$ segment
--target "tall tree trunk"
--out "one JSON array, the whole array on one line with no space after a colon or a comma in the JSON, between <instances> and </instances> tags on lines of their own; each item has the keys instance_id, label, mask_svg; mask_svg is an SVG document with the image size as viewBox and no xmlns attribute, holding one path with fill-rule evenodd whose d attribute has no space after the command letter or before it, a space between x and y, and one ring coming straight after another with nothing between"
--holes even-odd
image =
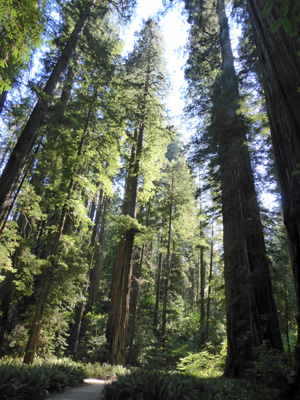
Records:
<instances>
[{"instance_id":1,"label":"tall tree trunk","mask_svg":"<svg viewBox=\"0 0 300 400\"><path fill-rule=\"evenodd\" d=\"M98 200L96 215L93 228L90 242L90 246L87 258L89 273L89 282L83 289L83 297L87 294L88 290L91 280L91 272L93 268L94 255L95 247L96 243L97 233L99 229L104 197L104 193L103 189L101 189ZM75 309L74 322L70 330L70 335L68 339L68 352L72 354L76 351L82 326L83 319L86 307L85 304L85 300L76 305Z\"/></svg>"},{"instance_id":2,"label":"tall tree trunk","mask_svg":"<svg viewBox=\"0 0 300 400\"><path fill-rule=\"evenodd\" d=\"M48 296L52 280L52 275L53 271L51 266L44 274L42 278L41 285L38 295L38 300L34 317L32 324L32 327L30 332L25 354L23 362L28 365L32 364L35 356L36 348L40 335L42 324L42 319Z\"/></svg>"},{"instance_id":3,"label":"tall tree trunk","mask_svg":"<svg viewBox=\"0 0 300 400\"><path fill-rule=\"evenodd\" d=\"M128 360L129 364L131 364L132 360L132 354L133 344L135 332L136 323L138 307L139 291L140 287L140 283L139 281L141 277L145 248L145 243L142 244L142 245L138 271L137 271L134 282L135 290L133 297L132 312L132 320L130 336ZM151 203L149 199L148 206L148 207L146 219L146 227L148 227L149 223L150 212L151 208Z\"/></svg>"},{"instance_id":4,"label":"tall tree trunk","mask_svg":"<svg viewBox=\"0 0 300 400\"><path fill-rule=\"evenodd\" d=\"M298 310L300 314L300 174L295 172L299 170L300 138L299 134L300 128L300 115L299 111L300 99L298 88L300 87L300 60L299 56L300 46L297 33L294 37L286 30L282 24L275 31L270 27L281 18L280 9L284 5L275 1L272 8L265 17L262 12L266 3L262 0L247 0L251 20L260 61L268 115L270 124L273 147L281 192L284 222L287 229L290 245L290 251L296 289ZM290 376L287 396L291 398L294 394L300 391L300 316L298 316L298 335L295 353L295 362L294 369ZM286 19L295 23L299 34L299 23L296 19L297 15L294 10L297 5L297 1L293 0L287 3L289 7Z\"/></svg>"},{"instance_id":5,"label":"tall tree trunk","mask_svg":"<svg viewBox=\"0 0 300 400\"><path fill-rule=\"evenodd\" d=\"M169 279L170 272L171 256L171 233L172 227L173 205L173 200L172 196L173 190L173 178L172 176L171 198L170 206L169 210L168 233L167 251L165 263L164 274L163 297L162 323L161 331L161 335L164 336L165 334L166 326L167 304L168 293Z\"/></svg>"},{"instance_id":6,"label":"tall tree trunk","mask_svg":"<svg viewBox=\"0 0 300 400\"><path fill-rule=\"evenodd\" d=\"M129 306L131 282L133 257L133 249L135 230L130 228L121 239L118 245L112 289L111 302L106 334L107 339L110 344L111 358L111 363L124 365L126 360L126 346L127 332L129 313ZM135 219L137 211L138 183L140 168L140 161L142 153L144 126L144 120L135 131L135 143L132 148L130 167L129 172L127 177L123 208L123 215L128 215Z\"/></svg>"},{"instance_id":7,"label":"tall tree trunk","mask_svg":"<svg viewBox=\"0 0 300 400\"><path fill-rule=\"evenodd\" d=\"M253 355L253 348L266 341L274 348L282 350L282 345L276 309L273 294L263 234L249 153L246 143L246 128L242 118L237 113L239 97L237 78L234 68L233 59L229 35L229 29L223 0L218 0L218 14L220 26L220 41L222 56L222 72L220 80L216 83L217 91L215 99L215 129L219 129L219 156L221 168L222 207L224 230L224 249L227 319L228 352L225 375L229 377L238 377L242 374Z\"/></svg>"},{"instance_id":8,"label":"tall tree trunk","mask_svg":"<svg viewBox=\"0 0 300 400\"><path fill-rule=\"evenodd\" d=\"M87 23L90 16L92 6L96 0L91 0L82 10L81 14L71 34L53 71L48 80L41 97L36 104L26 125L12 152L5 168L0 178L0 234L1 234L7 219L9 210L12 204L14 198L14 194L19 184L21 177L26 166L33 147L36 142L41 126L44 120L50 105L58 89L70 59L76 47L78 41Z\"/></svg>"},{"instance_id":9,"label":"tall tree trunk","mask_svg":"<svg viewBox=\"0 0 300 400\"><path fill-rule=\"evenodd\" d=\"M111 347L111 364L117 364L124 365L126 357L126 344L129 309L130 292L132 269L132 260L134 237L134 231L130 230L122 237L118 246L116 262L116 268L114 276L113 287L111 299L111 305L106 335Z\"/></svg>"},{"instance_id":10,"label":"tall tree trunk","mask_svg":"<svg viewBox=\"0 0 300 400\"><path fill-rule=\"evenodd\" d=\"M0 96L0 116L2 112L2 111L4 108L5 103L7 98L8 91L3 91Z\"/></svg>"},{"instance_id":11,"label":"tall tree trunk","mask_svg":"<svg viewBox=\"0 0 300 400\"><path fill-rule=\"evenodd\" d=\"M199 250L200 254L199 260L200 264L200 338L199 345L202 346L205 342L205 270L204 253L204 249L202 245Z\"/></svg>"},{"instance_id":12,"label":"tall tree trunk","mask_svg":"<svg viewBox=\"0 0 300 400\"><path fill-rule=\"evenodd\" d=\"M70 354L75 354L78 344L82 322L83 317L85 308L85 303L82 301L75 306L74 320L74 324L71 327L68 339L68 344L67 353ZM85 289L83 295L84 295L86 291Z\"/></svg>"},{"instance_id":13,"label":"tall tree trunk","mask_svg":"<svg viewBox=\"0 0 300 400\"><path fill-rule=\"evenodd\" d=\"M145 246L144 242L142 245L140 258L139 263L139 267L134 280L133 287L135 289L132 294L133 299L132 306L132 318L130 335L129 346L128 359L128 363L131 364L132 360L132 356L133 344L135 332L137 314L138 306L139 290L140 284L139 280L141 276Z\"/></svg>"},{"instance_id":14,"label":"tall tree trunk","mask_svg":"<svg viewBox=\"0 0 300 400\"><path fill-rule=\"evenodd\" d=\"M199 188L200 192L200 208L199 212L200 220L200 227L199 225L200 233L200 239L199 256L200 278L200 339L199 344L200 346L204 345L205 341L205 272L204 251L204 247L202 241L204 241L204 236L202 216L202 210L201 187L201 183Z\"/></svg>"},{"instance_id":15,"label":"tall tree trunk","mask_svg":"<svg viewBox=\"0 0 300 400\"><path fill-rule=\"evenodd\" d=\"M211 290L212 272L213 268L214 242L214 229L213 222L212 220L211 237L210 256L210 265L208 283L208 291L207 300L206 323L205 340L209 342L209 322L210 314L211 294Z\"/></svg>"},{"instance_id":16,"label":"tall tree trunk","mask_svg":"<svg viewBox=\"0 0 300 400\"><path fill-rule=\"evenodd\" d=\"M98 299L99 286L100 284L101 271L103 260L103 255L105 243L106 233L106 219L105 215L106 211L109 201L110 200L106 197L104 200L103 214L102 217L101 226L99 234L98 242L95 249L95 257L94 255L95 262L94 266L91 271L90 285L89 294L89 306L92 310Z\"/></svg>"},{"instance_id":17,"label":"tall tree trunk","mask_svg":"<svg viewBox=\"0 0 300 400\"><path fill-rule=\"evenodd\" d=\"M8 317L10 305L13 299L15 290L15 286L14 282L15 274L9 272L3 284L3 286L5 293L3 299L3 303L1 303L2 316L0 321L0 349L3 344L4 334L6 329L6 325L8 321ZM66 107L71 93L72 85L74 81L75 75L75 71L72 67L68 71L67 77L62 92L60 100L62 105ZM41 194L41 183L44 179L38 174L33 174L31 181L32 186L33 185L35 193L39 195ZM25 234L24 230L25 224L27 217L21 214L19 220L19 226L20 235L24 239L28 237L29 231ZM18 258L23 249L18 248L13 256L14 268L19 270L21 266ZM40 253L42 246L37 244L38 248ZM38 237L39 239L40 233L37 236L37 243L39 243ZM38 255L38 251L34 254ZM54 136L51 134L48 136ZM27 231L28 231L28 224L27 226Z\"/></svg>"},{"instance_id":18,"label":"tall tree trunk","mask_svg":"<svg viewBox=\"0 0 300 400\"><path fill-rule=\"evenodd\" d=\"M37 298L37 303L34 318L32 323L28 341L24 358L24 364L32 364L35 356L36 347L40 336L40 332L42 327L42 321L44 310L46 305L52 282L53 276L53 272L55 268L55 261L51 261L51 266L48 266L45 272L43 273L40 286L36 294ZM55 256L58 254L59 247L63 232L67 214L68 208L64 207L61 214L60 219L58 226L58 230L53 241L51 248L48 254Z\"/></svg>"},{"instance_id":19,"label":"tall tree trunk","mask_svg":"<svg viewBox=\"0 0 300 400\"><path fill-rule=\"evenodd\" d=\"M290 318L289 307L288 297L287 284L287 273L285 272L284 291L285 310L285 331L289 357L291 357L291 351L289 333L289 322Z\"/></svg>"},{"instance_id":20,"label":"tall tree trunk","mask_svg":"<svg viewBox=\"0 0 300 400\"><path fill-rule=\"evenodd\" d=\"M197 303L198 283L199 271L198 271L194 268L190 268L190 280L191 284L188 290L188 298L191 304L192 310L194 311L197 307L195 306L199 303Z\"/></svg>"},{"instance_id":21,"label":"tall tree trunk","mask_svg":"<svg viewBox=\"0 0 300 400\"><path fill-rule=\"evenodd\" d=\"M37 293L38 299L34 318L31 331L30 332L24 359L24 363L28 364L32 364L35 354L36 346L39 339L42 322L43 314L51 287L54 269L56 268L56 261L55 259L58 254L59 248L63 233L66 228L66 222L69 211L68 201L73 193L75 185L75 176L78 171L74 171L74 176L70 179L67 195L67 199L64 205L63 205L58 224L57 232L52 242L52 245L47 250L45 255L52 256L51 266L47 268L42 278L40 291ZM82 154L84 143L87 136L88 128L91 117L94 104L94 100L91 104L77 152L77 157ZM95 89L93 99L95 100L97 91ZM77 167L80 171L81 166Z\"/></svg>"},{"instance_id":22,"label":"tall tree trunk","mask_svg":"<svg viewBox=\"0 0 300 400\"><path fill-rule=\"evenodd\" d=\"M154 313L154 319L153 324L155 329L157 329L158 325L159 307L160 296L161 284L161 280L162 260L162 253L160 252L159 256L157 272L156 285L156 297Z\"/></svg>"}]
</instances>

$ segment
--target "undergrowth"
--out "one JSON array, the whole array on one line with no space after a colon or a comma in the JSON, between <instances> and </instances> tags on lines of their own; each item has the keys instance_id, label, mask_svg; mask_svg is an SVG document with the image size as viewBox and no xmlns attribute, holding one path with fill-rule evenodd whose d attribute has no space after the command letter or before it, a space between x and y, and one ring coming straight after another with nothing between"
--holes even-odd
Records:
<instances>
[{"instance_id":1,"label":"undergrowth","mask_svg":"<svg viewBox=\"0 0 300 400\"><path fill-rule=\"evenodd\" d=\"M42 365L34 365L30 366L14 364L7 362L0 363L0 398L4 400L10 399L17 400L38 400L43 399L51 392L59 392L68 387L78 386L86 376L84 369L80 366L69 363L46 363Z\"/></svg>"},{"instance_id":2,"label":"undergrowth","mask_svg":"<svg viewBox=\"0 0 300 400\"><path fill-rule=\"evenodd\" d=\"M221 349L211 345L209 342L199 353L190 353L187 357L181 358L179 363L177 365L176 369L183 372L193 375L199 378L214 378L222 376L225 367L227 347L226 349L226 342Z\"/></svg>"},{"instance_id":3,"label":"undergrowth","mask_svg":"<svg viewBox=\"0 0 300 400\"><path fill-rule=\"evenodd\" d=\"M87 375L92 378L105 380L112 379L116 378L118 376L129 372L126 368L120 365L111 365L106 363L100 364L102 363L86 363L88 364L83 364L83 367Z\"/></svg>"},{"instance_id":4,"label":"undergrowth","mask_svg":"<svg viewBox=\"0 0 300 400\"><path fill-rule=\"evenodd\" d=\"M217 378L201 378L183 373L156 371L147 371L135 370L134 372L121 376L115 381L110 384L105 386L104 391L106 400L259 400L273 400L279 391L275 388L265 387L243 379L238 380L221 377Z\"/></svg>"},{"instance_id":5,"label":"undergrowth","mask_svg":"<svg viewBox=\"0 0 300 400\"><path fill-rule=\"evenodd\" d=\"M226 345L221 349L208 344L201 352L181 358L174 371L162 370L148 370L136 368L130 372L123 367L97 363L77 363L68 359L54 359L46 361L37 358L34 366L25 366L21 360L6 358L0 361L0 400L42 400L51 392L59 392L68 387L78 386L86 376L98 379L113 379L112 383L104 387L105 400L227 400L273 400L284 386L290 367L284 354L265 346L258 348L255 355L256 360L246 372L242 379L227 379L221 376L224 370L226 354Z\"/></svg>"},{"instance_id":6,"label":"undergrowth","mask_svg":"<svg viewBox=\"0 0 300 400\"><path fill-rule=\"evenodd\" d=\"M118 375L126 372L127 370L120 366L112 366L108 364L102 364L98 363L92 364L85 364L73 362L69 359L53 359L46 361L37 358L34 365L30 366L23 364L21 359L4 358L0 362L0 400L42 400L51 392L60 392L65 389L71 387L75 387L81 384L85 378L108 379L114 378Z\"/></svg>"},{"instance_id":7,"label":"undergrowth","mask_svg":"<svg viewBox=\"0 0 300 400\"><path fill-rule=\"evenodd\" d=\"M138 399L147 400L181 400L200 399L199 395L203 392L203 384L197 378L179 373L167 373L160 371L148 371L136 370L132 372L121 376L120 375L117 381L112 382L110 385L106 385L104 389L105 399L108 400L119 400L123 399L140 400Z\"/></svg>"},{"instance_id":8,"label":"undergrowth","mask_svg":"<svg viewBox=\"0 0 300 400\"><path fill-rule=\"evenodd\" d=\"M214 346L209 345L199 353L191 354L184 358L177 364L176 371L156 370L146 370L136 369L132 372L119 377L115 382L105 387L105 400L211 400L274 400L286 383L286 377L290 368L285 355L264 345L257 349L255 356L256 360L246 372L243 379L229 379L222 377L225 365L226 355L226 343L220 351Z\"/></svg>"}]
</instances>

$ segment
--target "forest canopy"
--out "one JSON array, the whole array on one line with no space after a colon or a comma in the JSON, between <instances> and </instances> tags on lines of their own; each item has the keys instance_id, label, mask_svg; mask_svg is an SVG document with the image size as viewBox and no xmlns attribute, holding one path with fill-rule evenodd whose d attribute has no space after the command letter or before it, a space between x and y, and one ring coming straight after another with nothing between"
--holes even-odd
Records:
<instances>
[{"instance_id":1,"label":"forest canopy","mask_svg":"<svg viewBox=\"0 0 300 400\"><path fill-rule=\"evenodd\" d=\"M8 364L41 367L47 369L49 360L67 359L76 385L86 373L95 376L127 372L106 389L106 399L114 399L122 391L124 400L130 387L148 398L181 399L204 398L243 398L296 399L300 389L299 289L300 285L300 202L299 159L300 150L299 41L300 6L296 0L252 1L197 0L164 1L163 9L143 22L131 51L125 54L120 31L135 18L136 0L42 0L0 1L0 111L1 115L0 173L0 366L9 378ZM184 72L186 80L184 122L181 126L170 115L166 98L172 91L165 55L161 21L176 6L189 25ZM236 26L241 34L233 49L231 37ZM8 396L9 379L0 385L0 394ZM189 143L184 143L183 134L192 126Z\"/></svg>"}]
</instances>

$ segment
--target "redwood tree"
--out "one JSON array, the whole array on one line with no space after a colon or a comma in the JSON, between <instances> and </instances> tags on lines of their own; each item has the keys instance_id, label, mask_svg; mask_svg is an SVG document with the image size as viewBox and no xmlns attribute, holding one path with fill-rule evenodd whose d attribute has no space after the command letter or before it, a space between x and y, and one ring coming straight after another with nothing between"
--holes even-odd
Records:
<instances>
[{"instance_id":1,"label":"redwood tree","mask_svg":"<svg viewBox=\"0 0 300 400\"><path fill-rule=\"evenodd\" d=\"M214 80L212 94L207 88L205 94L212 102L211 122L208 131L211 145L216 155L215 164L219 165L219 178L221 183L224 242L228 350L225 374L230 377L239 377L247 366L247 362L253 358L253 348L267 341L272 347L282 350L282 346L269 269L264 240L247 141L247 126L244 118L239 110L241 99L239 93L238 82L234 66L229 34L229 28L223 0L218 0L216 9L210 1L202 2L198 5L186 3L190 19L193 24L193 43L189 61L191 69L187 71L190 77L197 67L201 69L199 63L203 58L205 64L202 68L202 83ZM209 68L216 75L215 79L208 75ZM204 41L208 31L210 32L210 42ZM202 42L208 54L203 57ZM209 54L212 58L209 66Z\"/></svg>"},{"instance_id":2,"label":"redwood tree","mask_svg":"<svg viewBox=\"0 0 300 400\"><path fill-rule=\"evenodd\" d=\"M270 124L273 147L281 192L284 221L288 234L290 245L290 251L298 302L298 310L300 311L300 178L299 172L300 136L300 116L299 112L300 100L299 92L300 82L300 62L299 53L300 49L299 36L299 3L295 0L287 2L270 2L268 8L263 0L247 0L248 8L251 20L262 73L262 81L266 99L267 110ZM300 329L298 328L298 337L295 354L295 363L294 370L290 376L290 396L299 391L300 387ZM298 316L298 326L300 321Z\"/></svg>"},{"instance_id":3,"label":"redwood tree","mask_svg":"<svg viewBox=\"0 0 300 400\"><path fill-rule=\"evenodd\" d=\"M135 221L136 217L139 188L139 182L145 150L144 145L144 139L150 142L157 142L160 138L162 131L157 130L157 116L161 115L162 107L159 100L164 84L164 77L162 65L162 41L155 20L149 19L144 25L136 45L127 62L128 83L131 79L133 99L132 106L132 113L129 120L129 130L133 124L133 135L128 138L131 143L131 153L126 180L122 214L130 218L125 219L128 223L118 245L113 279L110 310L106 334L110 346L111 360L112 364L125 364L127 331L132 270L134 237L137 231Z\"/></svg>"},{"instance_id":4,"label":"redwood tree","mask_svg":"<svg viewBox=\"0 0 300 400\"><path fill-rule=\"evenodd\" d=\"M85 3L81 9L79 17L71 34L47 82L39 100L37 102L26 125L23 130L11 154L0 179L0 233L2 232L21 177L28 162L32 149L36 142L42 124L44 120L52 100L59 88L60 84L78 41L86 25L91 14L92 7L95 1L93 0Z\"/></svg>"}]
</instances>

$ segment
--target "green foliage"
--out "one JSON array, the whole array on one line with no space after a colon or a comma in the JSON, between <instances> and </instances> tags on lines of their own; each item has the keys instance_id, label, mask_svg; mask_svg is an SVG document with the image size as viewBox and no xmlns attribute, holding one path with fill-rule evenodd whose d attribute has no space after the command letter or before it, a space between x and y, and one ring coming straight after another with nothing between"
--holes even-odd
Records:
<instances>
[{"instance_id":1,"label":"green foliage","mask_svg":"<svg viewBox=\"0 0 300 400\"><path fill-rule=\"evenodd\" d=\"M192 353L188 356L180 360L180 362L177 366L177 370L183 371L191 375L203 378L219 377L223 374L225 366L226 358L226 352L227 348L224 344L221 351L219 351L219 348L215 348L207 344L205 349L204 349L198 353Z\"/></svg>"},{"instance_id":2,"label":"green foliage","mask_svg":"<svg viewBox=\"0 0 300 400\"><path fill-rule=\"evenodd\" d=\"M192 345L186 340L182 340L175 334L170 333L164 338L157 338L154 336L152 336L151 340L146 344L144 348L140 349L137 359L137 365L150 370L158 368L163 369L170 370L174 369L174 366L178 363L181 358L186 356L192 349ZM148 332L148 338L151 336Z\"/></svg>"},{"instance_id":3,"label":"green foliage","mask_svg":"<svg viewBox=\"0 0 300 400\"><path fill-rule=\"evenodd\" d=\"M30 51L33 47L37 46L40 40L41 31L43 30L44 20L43 15L45 0L9 0L0 2L0 72L0 94L4 90L9 90L13 77L29 58Z\"/></svg>"},{"instance_id":4,"label":"green foliage","mask_svg":"<svg viewBox=\"0 0 300 400\"><path fill-rule=\"evenodd\" d=\"M125 399L138 400L142 399L145 400L175 400L237 400L273 400L278 394L278 389L275 387L267 387L256 381L249 381L241 379L237 380L222 378L224 377L214 378L201 378L187 374L179 373L168 373L156 370L150 371L142 371L137 369L130 374L123 375L110 385L106 385L104 391L106 400L121 400Z\"/></svg>"},{"instance_id":5,"label":"green foliage","mask_svg":"<svg viewBox=\"0 0 300 400\"><path fill-rule=\"evenodd\" d=\"M160 371L143 371L137 370L129 374L127 374L119 377L118 380L109 385L106 385L104 391L105 395L105 399L110 400L133 399L136 400L140 399L147 400L186 400L199 399L199 395L203 390L203 385L200 381L193 377L177 373L170 374Z\"/></svg>"},{"instance_id":6,"label":"green foliage","mask_svg":"<svg viewBox=\"0 0 300 400\"><path fill-rule=\"evenodd\" d=\"M286 384L286 378L291 369L292 366L289 364L287 356L275 349L270 348L265 344L255 349L254 358L255 356L256 360L252 365L246 372L246 378L250 381L263 385L269 388L279 388Z\"/></svg>"},{"instance_id":7,"label":"green foliage","mask_svg":"<svg viewBox=\"0 0 300 400\"><path fill-rule=\"evenodd\" d=\"M49 393L54 391L59 392L66 388L79 385L87 375L82 366L68 361L59 361L47 363L43 362L39 365L27 366L22 364L18 365L10 360L5 360L0 363L0 395L1 399L21 400L39 400L45 398Z\"/></svg>"},{"instance_id":8,"label":"green foliage","mask_svg":"<svg viewBox=\"0 0 300 400\"><path fill-rule=\"evenodd\" d=\"M105 334L100 334L104 331L104 327L100 330L95 329L95 324L93 327L90 323L87 330L85 334L84 339L79 342L76 354L73 355L73 359L84 362L92 363L96 363L100 361L107 360L109 359L109 348L108 344L106 340ZM105 322L107 323L107 318L105 318Z\"/></svg>"},{"instance_id":9,"label":"green foliage","mask_svg":"<svg viewBox=\"0 0 300 400\"><path fill-rule=\"evenodd\" d=\"M7 336L7 344L8 348L6 349L5 354L7 353L14 356L15 357L22 357L24 354L26 348L26 344L28 340L28 331L24 325L22 324L17 324Z\"/></svg>"},{"instance_id":10,"label":"green foliage","mask_svg":"<svg viewBox=\"0 0 300 400\"><path fill-rule=\"evenodd\" d=\"M270 32L273 33L282 26L283 26L287 33L291 36L296 36L298 33L298 29L300 18L300 6L298 2L292 2L289 0L268 0L266 5L262 11L262 15L265 17L269 15L274 9L277 18L271 26L270 28Z\"/></svg>"},{"instance_id":11,"label":"green foliage","mask_svg":"<svg viewBox=\"0 0 300 400\"><path fill-rule=\"evenodd\" d=\"M15 250L18 246L19 237L17 233L17 224L13 221L9 221L6 225L1 236L0 243L0 282L4 280L6 271L16 272L12 267L12 262L11 258Z\"/></svg>"},{"instance_id":12,"label":"green foliage","mask_svg":"<svg viewBox=\"0 0 300 400\"><path fill-rule=\"evenodd\" d=\"M145 232L145 227L142 226L137 220L138 219L133 218L128 215L121 215L116 218L118 222L119 234L120 236L124 235L127 231L141 232Z\"/></svg>"},{"instance_id":13,"label":"green foliage","mask_svg":"<svg viewBox=\"0 0 300 400\"><path fill-rule=\"evenodd\" d=\"M261 386L254 382L250 383L243 379L237 380L222 378L211 378L202 380L205 390L205 395L199 399L203 400L249 400L274 400L277 394L277 390L269 390L262 386Z\"/></svg>"},{"instance_id":14,"label":"green foliage","mask_svg":"<svg viewBox=\"0 0 300 400\"><path fill-rule=\"evenodd\" d=\"M297 328L295 327L294 329L290 329L288 333L289 337L289 346L287 342L287 338L286 334L282 334L282 340L285 353L291 356L291 354L289 354L290 349L293 349L295 348L297 340ZM289 347L290 345L290 348Z\"/></svg>"},{"instance_id":15,"label":"green foliage","mask_svg":"<svg viewBox=\"0 0 300 400\"><path fill-rule=\"evenodd\" d=\"M4 350L19 357L24 355L42 273L53 262L55 266L51 288L44 310L37 354L45 359L54 354L65 355L70 320L76 303L86 300L91 266L89 261L91 232L93 228L92 203L102 188L106 197L115 195L108 219L110 223L105 246L100 291L104 305L108 301L117 239L129 229L137 232L135 247L145 244L142 276L139 280L140 289L137 321L133 344L132 363L149 371L129 373L122 367L98 362L107 359L109 351L104 332L107 321L106 308L95 310L84 317L86 331L79 341L74 359L89 361L86 365L67 362L61 364L45 363L31 367L2 364L0 368L0 397L19 399L41 399L51 390L61 391L64 387L79 384L85 375L103 380L127 373L107 388L107 399L240 399L271 399L271 387L282 381L287 369L286 360L264 348L248 374L249 382L210 378L220 377L224 368L226 346L219 352L218 346L208 345L200 352L194 353L199 337L199 314L197 296L197 247L207 246L207 240L194 233L198 228L194 178L177 142L171 145L165 161L166 146L175 134L171 128L166 128L162 100L169 84L164 76L163 46L158 24L153 20L147 21L132 54L125 61L120 58L121 45L113 24L114 17L110 15L109 22L95 18L87 27L80 45L80 61L73 60L76 74L67 106L53 102L50 115L44 128L46 135L36 153L29 184L25 182L18 198L18 213L26 217L26 233L18 233L16 223L9 220L0 242L0 259L2 271L14 271L11 257L20 244L19 269L15 277L16 291L14 302L16 311L12 316ZM214 2L210 0L199 2L186 0L186 9L193 26L190 33L189 57L186 75L190 83L191 109L193 115L201 113L201 133L210 120L203 115L211 104L211 89L220 69L219 34ZM128 172L129 156L133 140L133 130L142 122L145 127L139 174L139 205L142 209L151 198L149 227L144 228L146 218L142 211L139 221L129 216L120 216L121 195L114 194L115 189L121 188ZM22 46L13 43L13 33L21 40L20 28L29 36L28 29L42 28L40 16L42 0L8 0L6 11L0 6L0 31L4 27L2 14L11 15L12 27L17 19L27 26L17 26L6 37L14 47L11 60L18 58L17 66L22 64L38 41L40 30ZM165 258L169 211L172 210L170 277L169 275L166 335L162 338L153 326L155 279L160 252ZM223 341L225 336L224 311L219 305L224 301L223 274L214 261L209 340L215 344ZM275 242L273 235L269 240L275 248L271 260L278 269L274 274L279 286L283 280L277 271L289 262ZM60 215L67 208L66 222L57 253L53 254L53 241L58 231ZM14 126L15 138L25 120L22 103L7 127ZM281 18L286 20L291 9L287 8L288 0L282 0ZM34 16L20 14L26 5L30 8L37 7ZM285 305L281 291L276 287L282 313ZM172 370L176 367L181 372L169 374L151 369ZM1 54L7 50L5 46L0 51L0 67L7 68ZM62 37L67 37L74 20L66 27ZM260 124L266 126L262 116L254 113ZM165 277L164 264L161 279L161 292ZM289 276L286 295L292 292ZM20 4L18 12L8 10ZM135 2L117 1L120 5ZM218 245L219 259L223 250ZM160 303L159 318L163 311ZM199 147L205 145L203 137Z\"/></svg>"},{"instance_id":16,"label":"green foliage","mask_svg":"<svg viewBox=\"0 0 300 400\"><path fill-rule=\"evenodd\" d=\"M84 364L84 369L87 376L97 379L101 379L105 380L109 379L113 379L119 376L129 372L126 368L120 365L111 365L106 363L100 364L102 363L86 363L88 364Z\"/></svg>"},{"instance_id":17,"label":"green foliage","mask_svg":"<svg viewBox=\"0 0 300 400\"><path fill-rule=\"evenodd\" d=\"M241 380L233 380L222 378L200 378L187 373L167 373L159 370L145 371L137 369L130 373L123 367L106 364L90 364L74 363L67 359L46 361L38 358L34 366L26 366L19 360L3 359L0 364L0 395L2 399L23 400L39 400L45 398L49 392L59 392L66 388L79 385L85 377L92 377L98 379L105 379L118 378L113 382L105 387L105 400L137 399L152 400L239 400L271 400L275 398L278 390L271 381L267 381L269 388L263 384L268 375L261 375L268 364L274 366L283 372L282 361L276 354L271 355L266 348L261 353L260 360L253 370L249 371L251 381ZM204 350L202 359L201 353L189 356L182 362L185 366L194 364L201 359L202 367L209 366L210 361L218 368L225 346L219 358L211 353L217 349Z\"/></svg>"}]
</instances>

